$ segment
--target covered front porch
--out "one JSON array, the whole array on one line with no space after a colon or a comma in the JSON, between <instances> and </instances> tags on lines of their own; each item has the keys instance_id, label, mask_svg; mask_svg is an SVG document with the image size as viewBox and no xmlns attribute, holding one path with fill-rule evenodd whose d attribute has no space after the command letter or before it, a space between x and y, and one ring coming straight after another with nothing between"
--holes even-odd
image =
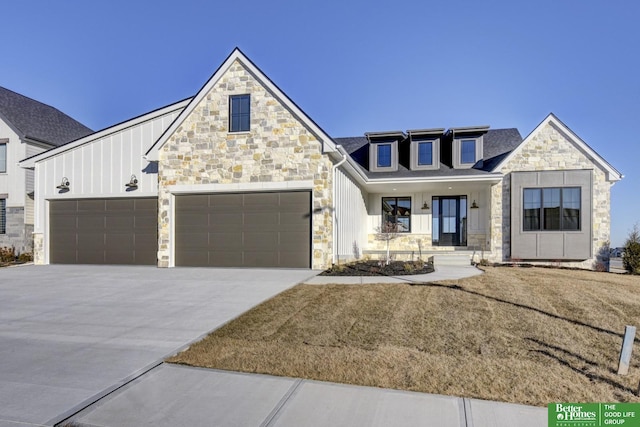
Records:
<instances>
[{"instance_id":1,"label":"covered front porch","mask_svg":"<svg viewBox=\"0 0 640 427\"><path fill-rule=\"evenodd\" d=\"M375 258L386 256L388 242L391 257L401 260L424 259L433 255L450 254L476 260L491 258L491 215L502 215L501 211L494 213L491 187L501 181L494 175L483 179L459 179L442 180L435 182L382 183L368 186L367 202L367 242L361 253ZM395 231L389 241L379 232L385 229L385 225Z\"/></svg>"}]
</instances>

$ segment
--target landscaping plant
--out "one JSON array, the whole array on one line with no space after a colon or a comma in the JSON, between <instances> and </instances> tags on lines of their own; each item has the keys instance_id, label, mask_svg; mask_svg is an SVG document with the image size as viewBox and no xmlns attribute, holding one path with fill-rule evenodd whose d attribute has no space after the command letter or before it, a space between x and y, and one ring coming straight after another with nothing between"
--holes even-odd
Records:
<instances>
[{"instance_id":1,"label":"landscaping plant","mask_svg":"<svg viewBox=\"0 0 640 427\"><path fill-rule=\"evenodd\" d=\"M628 236L624 246L624 251L622 259L624 269L632 274L640 274L640 229L636 223Z\"/></svg>"}]
</instances>

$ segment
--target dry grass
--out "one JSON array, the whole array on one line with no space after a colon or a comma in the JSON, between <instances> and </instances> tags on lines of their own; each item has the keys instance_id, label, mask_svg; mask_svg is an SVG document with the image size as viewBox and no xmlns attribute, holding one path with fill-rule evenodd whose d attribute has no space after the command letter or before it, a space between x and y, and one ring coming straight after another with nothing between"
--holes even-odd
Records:
<instances>
[{"instance_id":1,"label":"dry grass","mask_svg":"<svg viewBox=\"0 0 640 427\"><path fill-rule=\"evenodd\" d=\"M625 324L640 326L640 277L591 272L532 268L486 268L485 274L467 279L422 285L387 284L373 285L299 285L265 302L168 361L198 366L444 394L543 406L550 402L639 402L636 392L640 378L640 340L636 339L630 374L626 376L615 375Z\"/></svg>"}]
</instances>

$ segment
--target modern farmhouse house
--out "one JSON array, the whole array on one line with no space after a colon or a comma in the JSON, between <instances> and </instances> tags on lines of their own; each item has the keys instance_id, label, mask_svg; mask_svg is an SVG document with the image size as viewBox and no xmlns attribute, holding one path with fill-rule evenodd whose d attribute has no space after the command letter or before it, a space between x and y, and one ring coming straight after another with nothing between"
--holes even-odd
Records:
<instances>
[{"instance_id":1,"label":"modern farmhouse house","mask_svg":"<svg viewBox=\"0 0 640 427\"><path fill-rule=\"evenodd\" d=\"M235 49L195 96L22 160L21 167L35 171L34 251L36 263L150 264L162 267L187 266L290 267L321 269L363 253L378 254L385 246L375 238L378 227L390 223L399 235L390 248L401 257L420 252L467 250L496 263L516 259L593 268L610 237L610 187L623 176L551 113L524 140L516 129L492 129L488 126L373 132L350 138L331 138L239 50Z\"/></svg>"}]
</instances>

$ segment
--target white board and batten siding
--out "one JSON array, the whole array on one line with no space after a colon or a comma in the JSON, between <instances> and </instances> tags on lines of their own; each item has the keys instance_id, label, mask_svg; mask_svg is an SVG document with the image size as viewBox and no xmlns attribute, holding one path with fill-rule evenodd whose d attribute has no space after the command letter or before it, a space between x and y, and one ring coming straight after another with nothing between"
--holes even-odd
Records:
<instances>
[{"instance_id":1,"label":"white board and batten siding","mask_svg":"<svg viewBox=\"0 0 640 427\"><path fill-rule=\"evenodd\" d=\"M128 127L117 124L118 130L111 133L103 131L96 133L96 139L88 139L85 143L35 163L36 201L39 205L36 210L35 227L36 232L43 232L47 215L46 201L55 199L157 197L158 191L157 166L143 158L146 152L170 125L181 111L181 109L155 116ZM138 181L138 189L127 191L125 184L130 181L131 175L135 175ZM63 192L56 188L65 177L70 182L69 191Z\"/></svg>"},{"instance_id":2,"label":"white board and batten siding","mask_svg":"<svg viewBox=\"0 0 640 427\"><path fill-rule=\"evenodd\" d=\"M25 220L25 224L34 225L34 204L35 202L33 197L29 196L30 193L34 192L35 186L35 172L31 169L24 169L25 177L25 203L24 208ZM42 146L28 143L26 145L26 157L31 157L48 150Z\"/></svg>"},{"instance_id":3,"label":"white board and batten siding","mask_svg":"<svg viewBox=\"0 0 640 427\"><path fill-rule=\"evenodd\" d=\"M336 208L336 228L334 236L336 240L337 256L340 260L348 260L354 258L354 245L357 245L360 255L367 244L367 220L368 216L365 192L354 181L338 167L336 175L334 202Z\"/></svg>"}]
</instances>

